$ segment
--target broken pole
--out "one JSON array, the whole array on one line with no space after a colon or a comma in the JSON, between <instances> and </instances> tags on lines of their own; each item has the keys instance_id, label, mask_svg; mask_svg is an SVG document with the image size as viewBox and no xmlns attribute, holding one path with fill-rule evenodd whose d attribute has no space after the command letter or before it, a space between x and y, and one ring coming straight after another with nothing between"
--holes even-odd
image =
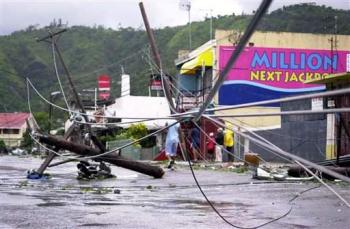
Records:
<instances>
[{"instance_id":1,"label":"broken pole","mask_svg":"<svg viewBox=\"0 0 350 229\"><path fill-rule=\"evenodd\" d=\"M56 147L52 150L55 152L50 151L48 155L37 171L36 171L40 176L43 175L43 174L47 167L51 167L49 166L52 161L57 155L60 149L59 147ZM63 137L64 139L68 139L71 135L74 130L74 125L73 125L69 127L69 128L66 132Z\"/></svg>"},{"instance_id":2,"label":"broken pole","mask_svg":"<svg viewBox=\"0 0 350 229\"><path fill-rule=\"evenodd\" d=\"M128 169L154 177L155 178L161 178L164 174L164 170L158 166L155 166L140 162L131 160L121 156L114 152L108 154L94 158L94 160L107 162L114 165ZM63 139L51 136L39 135L39 141L46 144L57 147L61 149L67 150L82 156L97 156L104 152L102 152L98 149L68 141Z\"/></svg>"}]
</instances>

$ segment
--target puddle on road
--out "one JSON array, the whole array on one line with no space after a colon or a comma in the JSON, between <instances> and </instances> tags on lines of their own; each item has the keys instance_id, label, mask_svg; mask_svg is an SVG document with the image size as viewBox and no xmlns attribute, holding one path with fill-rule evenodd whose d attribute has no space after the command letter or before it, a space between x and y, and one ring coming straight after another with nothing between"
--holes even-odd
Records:
<instances>
[{"instance_id":1,"label":"puddle on road","mask_svg":"<svg viewBox=\"0 0 350 229\"><path fill-rule=\"evenodd\" d=\"M2 165L1 167L0 165L0 170L6 171L10 170L21 171L27 171L25 169L11 166L6 166Z\"/></svg>"},{"instance_id":2,"label":"puddle on road","mask_svg":"<svg viewBox=\"0 0 350 229\"><path fill-rule=\"evenodd\" d=\"M67 204L63 202L46 202L48 203L43 203L37 204L37 206L42 207L53 207L66 206Z\"/></svg>"},{"instance_id":3,"label":"puddle on road","mask_svg":"<svg viewBox=\"0 0 350 229\"><path fill-rule=\"evenodd\" d=\"M283 225L287 226L285 227L288 228L294 228L303 229L314 228L313 226L309 226L300 224L292 223L287 223Z\"/></svg>"},{"instance_id":4,"label":"puddle on road","mask_svg":"<svg viewBox=\"0 0 350 229\"><path fill-rule=\"evenodd\" d=\"M116 224L110 224L94 223L90 223L86 224L82 224L77 226L84 227L104 227L119 226Z\"/></svg>"},{"instance_id":5,"label":"puddle on road","mask_svg":"<svg viewBox=\"0 0 350 229\"><path fill-rule=\"evenodd\" d=\"M111 202L88 202L84 203L85 205L94 206L110 206L125 205L130 205L128 204L123 203Z\"/></svg>"},{"instance_id":6,"label":"puddle on road","mask_svg":"<svg viewBox=\"0 0 350 229\"><path fill-rule=\"evenodd\" d=\"M207 201L203 200L187 199L175 199L171 201L169 201L175 204L190 204L202 206L209 206ZM224 207L226 206L230 206L234 204L230 202L220 202L212 201L210 202L216 206Z\"/></svg>"}]
</instances>

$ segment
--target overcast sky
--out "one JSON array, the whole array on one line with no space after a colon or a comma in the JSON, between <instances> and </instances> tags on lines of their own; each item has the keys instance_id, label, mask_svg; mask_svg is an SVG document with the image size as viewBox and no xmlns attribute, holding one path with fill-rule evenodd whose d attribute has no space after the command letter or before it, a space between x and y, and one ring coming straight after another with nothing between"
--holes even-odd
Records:
<instances>
[{"instance_id":1,"label":"overcast sky","mask_svg":"<svg viewBox=\"0 0 350 229\"><path fill-rule=\"evenodd\" d=\"M143 27L143 23L138 4L139 0L0 0L0 35L5 35L17 30L23 29L29 26L38 24L42 26L48 25L53 19L61 18L63 23L68 22L69 26L76 25L88 25L86 26L101 25L115 29L120 26L125 27L130 26L136 28ZM188 12L180 9L179 3L183 1L191 1L191 21L203 20L206 15L226 15L234 13L239 15L243 12L250 13L257 8L261 0L143 0L143 1L151 26L155 28L159 28L167 26L182 25L188 22ZM270 8L270 11L285 5L295 4L302 2L317 2L318 5L325 5L340 9L350 9L350 0L315 0L311 1L307 0L275 0Z\"/></svg>"}]
</instances>

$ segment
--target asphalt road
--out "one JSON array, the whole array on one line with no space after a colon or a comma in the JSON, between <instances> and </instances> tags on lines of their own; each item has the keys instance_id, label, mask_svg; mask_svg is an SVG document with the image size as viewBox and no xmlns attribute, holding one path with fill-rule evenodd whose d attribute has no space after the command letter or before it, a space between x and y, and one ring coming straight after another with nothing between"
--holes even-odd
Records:
<instances>
[{"instance_id":1,"label":"asphalt road","mask_svg":"<svg viewBox=\"0 0 350 229\"><path fill-rule=\"evenodd\" d=\"M118 177L113 179L89 181L78 181L75 162L48 169L53 178L46 180L26 180L26 170L39 167L41 159L28 157L0 156L0 228L178 228L232 228L218 217L198 190L188 167L178 165L175 171L167 171L163 179L156 179L121 168L113 167L113 173ZM350 210L336 197L324 187L309 189L320 185L315 182L297 182L293 183L257 181L252 179L250 173L239 174L231 172L208 170L195 170L198 180L207 196L222 215L231 223L241 227L254 227L279 217L293 208L287 216L262 228L350 228ZM342 183L330 183L338 192L350 202L350 186Z\"/></svg>"}]
</instances>

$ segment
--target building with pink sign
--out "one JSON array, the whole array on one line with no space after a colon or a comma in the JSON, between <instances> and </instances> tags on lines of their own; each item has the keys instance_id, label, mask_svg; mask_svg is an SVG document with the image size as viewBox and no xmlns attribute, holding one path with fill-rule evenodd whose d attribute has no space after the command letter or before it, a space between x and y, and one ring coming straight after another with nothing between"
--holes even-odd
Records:
<instances>
[{"instance_id":1,"label":"building with pink sign","mask_svg":"<svg viewBox=\"0 0 350 229\"><path fill-rule=\"evenodd\" d=\"M213 102L214 106L227 105L236 105L280 98L307 93L324 91L326 87L322 84L306 84L305 82L324 78L337 73L350 72L350 35L292 33L282 32L266 32L256 31L251 38L237 61L229 72L223 84L220 88ZM204 101L216 78L224 68L242 34L236 31L224 31L216 30L215 40L209 41L191 52L183 52L175 62L179 70L178 79L178 87L183 93L178 97L177 102L179 110L189 110L199 106ZM307 152L306 158L316 161L325 159L327 120L326 115L311 115L285 116L277 115L264 117L222 118L227 125L233 123L235 127L241 126L257 132L269 139L276 140L281 148L300 154ZM297 102L271 104L246 108L221 111L215 114L234 115L253 113L277 112L295 110L322 109L326 108L326 103L323 99L313 100L309 99ZM240 144L244 146L241 153L251 151L264 151L243 140ZM306 139L306 143L301 143L300 139Z\"/></svg>"}]
</instances>

